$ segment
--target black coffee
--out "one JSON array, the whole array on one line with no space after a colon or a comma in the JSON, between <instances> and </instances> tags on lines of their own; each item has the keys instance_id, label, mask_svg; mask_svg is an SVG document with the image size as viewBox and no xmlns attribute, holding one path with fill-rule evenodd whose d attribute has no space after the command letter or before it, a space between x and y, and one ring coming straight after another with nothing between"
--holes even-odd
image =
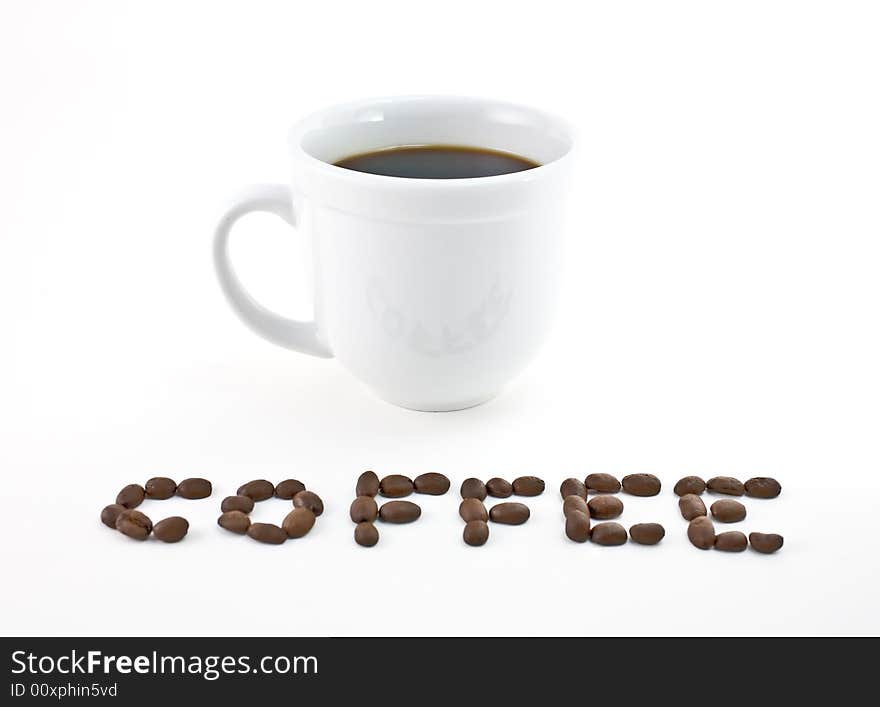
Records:
<instances>
[{"instance_id":1,"label":"black coffee","mask_svg":"<svg viewBox=\"0 0 880 707\"><path fill-rule=\"evenodd\" d=\"M335 163L336 166L356 171L387 176L426 179L455 179L494 176L523 171L541 166L534 161L509 153L486 149L462 146L440 145L418 145L386 148L345 158Z\"/></svg>"}]
</instances>

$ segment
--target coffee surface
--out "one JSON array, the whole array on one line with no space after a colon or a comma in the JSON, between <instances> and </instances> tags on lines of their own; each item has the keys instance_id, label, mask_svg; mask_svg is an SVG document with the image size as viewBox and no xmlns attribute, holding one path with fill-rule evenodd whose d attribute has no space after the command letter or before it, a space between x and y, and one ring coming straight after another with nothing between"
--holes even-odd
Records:
<instances>
[{"instance_id":1,"label":"coffee surface","mask_svg":"<svg viewBox=\"0 0 880 707\"><path fill-rule=\"evenodd\" d=\"M356 171L386 176L425 179L455 179L494 176L523 171L541 166L534 161L509 153L473 147L441 145L418 145L391 147L351 156L335 162L336 166Z\"/></svg>"}]
</instances>

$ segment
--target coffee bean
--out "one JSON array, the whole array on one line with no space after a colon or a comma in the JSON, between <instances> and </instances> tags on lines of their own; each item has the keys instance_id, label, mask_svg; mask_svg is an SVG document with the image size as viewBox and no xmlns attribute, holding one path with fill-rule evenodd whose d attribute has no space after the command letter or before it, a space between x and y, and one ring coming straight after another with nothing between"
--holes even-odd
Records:
<instances>
[{"instance_id":1,"label":"coffee bean","mask_svg":"<svg viewBox=\"0 0 880 707\"><path fill-rule=\"evenodd\" d=\"M566 518L572 511L576 510L581 512L588 516L589 516L589 509L586 501L578 495L570 495L565 498L563 504L563 513Z\"/></svg>"},{"instance_id":2,"label":"coffee bean","mask_svg":"<svg viewBox=\"0 0 880 707\"><path fill-rule=\"evenodd\" d=\"M369 496L362 496L355 499L350 506L350 515L351 519L354 523L367 522L374 522L378 515L378 507L374 498Z\"/></svg>"},{"instance_id":3,"label":"coffee bean","mask_svg":"<svg viewBox=\"0 0 880 707\"><path fill-rule=\"evenodd\" d=\"M144 486L146 497L155 500L165 500L175 495L177 486L176 482L169 478L165 477L153 477L148 480Z\"/></svg>"},{"instance_id":4,"label":"coffee bean","mask_svg":"<svg viewBox=\"0 0 880 707\"><path fill-rule=\"evenodd\" d=\"M591 518L599 520L607 520L619 517L623 511L624 505L620 499L614 496L606 495L599 495L591 498L587 503Z\"/></svg>"},{"instance_id":5,"label":"coffee bean","mask_svg":"<svg viewBox=\"0 0 880 707\"><path fill-rule=\"evenodd\" d=\"M379 542L379 532L373 523L369 522L360 522L355 526L354 536L356 543L364 547L373 547Z\"/></svg>"},{"instance_id":6,"label":"coffee bean","mask_svg":"<svg viewBox=\"0 0 880 707\"><path fill-rule=\"evenodd\" d=\"M627 543L627 531L623 526L615 522L608 522L598 524L591 529L590 540L597 544L605 546L618 546Z\"/></svg>"},{"instance_id":7,"label":"coffee bean","mask_svg":"<svg viewBox=\"0 0 880 707\"><path fill-rule=\"evenodd\" d=\"M676 495L681 496L691 494L700 495L706 491L706 482L701 478L697 476L686 476L679 480L675 485L673 490Z\"/></svg>"},{"instance_id":8,"label":"coffee bean","mask_svg":"<svg viewBox=\"0 0 880 707\"><path fill-rule=\"evenodd\" d=\"M139 540L145 540L149 535L153 528L152 521L144 514L138 511L130 509L126 509L117 516L116 523L116 529L128 537Z\"/></svg>"},{"instance_id":9,"label":"coffee bean","mask_svg":"<svg viewBox=\"0 0 880 707\"><path fill-rule=\"evenodd\" d=\"M116 503L130 509L136 508L144 501L145 495L145 491L143 487L138 484L129 484L122 489L118 494L116 498Z\"/></svg>"},{"instance_id":10,"label":"coffee bean","mask_svg":"<svg viewBox=\"0 0 880 707\"><path fill-rule=\"evenodd\" d=\"M324 505L321 498L316 493L306 490L297 493L293 498L293 506L296 508L302 507L309 508L316 516L320 516L324 510Z\"/></svg>"},{"instance_id":11,"label":"coffee bean","mask_svg":"<svg viewBox=\"0 0 880 707\"><path fill-rule=\"evenodd\" d=\"M744 485L738 480L732 477L722 476L710 478L707 484L707 488L711 491L718 493L729 495L740 496L744 495L745 491Z\"/></svg>"},{"instance_id":12,"label":"coffee bean","mask_svg":"<svg viewBox=\"0 0 880 707\"><path fill-rule=\"evenodd\" d=\"M629 535L633 542L643 545L654 545L660 542L665 536L665 530L661 524L655 523L641 523L630 526Z\"/></svg>"},{"instance_id":13,"label":"coffee bean","mask_svg":"<svg viewBox=\"0 0 880 707\"><path fill-rule=\"evenodd\" d=\"M486 489L489 496L500 498L509 498L513 493L513 488L512 484L504 479L497 477L495 477L486 482Z\"/></svg>"},{"instance_id":14,"label":"coffee bean","mask_svg":"<svg viewBox=\"0 0 880 707\"><path fill-rule=\"evenodd\" d=\"M744 485L746 495L757 498L766 499L776 498L781 492L781 486L776 479L769 477L754 477L747 480Z\"/></svg>"},{"instance_id":15,"label":"coffee bean","mask_svg":"<svg viewBox=\"0 0 880 707\"><path fill-rule=\"evenodd\" d=\"M490 510L489 514L492 521L497 523L511 525L520 525L526 522L530 516L530 510L525 504L513 502L507 502L494 505Z\"/></svg>"},{"instance_id":16,"label":"coffee bean","mask_svg":"<svg viewBox=\"0 0 880 707\"><path fill-rule=\"evenodd\" d=\"M682 516L685 520L690 521L698 517L707 515L707 510L703 501L698 495L692 494L686 494L679 499L679 508Z\"/></svg>"},{"instance_id":17,"label":"coffee bean","mask_svg":"<svg viewBox=\"0 0 880 707\"><path fill-rule=\"evenodd\" d=\"M590 520L588 515L579 510L572 510L566 515L565 524L565 534L570 540L581 543L586 542L590 536Z\"/></svg>"},{"instance_id":18,"label":"coffee bean","mask_svg":"<svg viewBox=\"0 0 880 707\"><path fill-rule=\"evenodd\" d=\"M568 478L561 483L560 490L560 494L563 499L571 495L578 496L585 499L587 495L587 490L585 484L577 478Z\"/></svg>"},{"instance_id":19,"label":"coffee bean","mask_svg":"<svg viewBox=\"0 0 880 707\"><path fill-rule=\"evenodd\" d=\"M383 504L379 510L379 516L383 521L391 523L408 523L417 520L421 514L421 509L417 504L407 501L390 501Z\"/></svg>"},{"instance_id":20,"label":"coffee bean","mask_svg":"<svg viewBox=\"0 0 880 707\"><path fill-rule=\"evenodd\" d=\"M535 476L523 476L513 480L513 494L520 496L534 497L542 494L545 489L545 482L541 479Z\"/></svg>"},{"instance_id":21,"label":"coffee bean","mask_svg":"<svg viewBox=\"0 0 880 707\"><path fill-rule=\"evenodd\" d=\"M412 480L404 475L395 474L386 476L380 481L380 492L382 496L393 498L398 498L407 496L413 493L414 487Z\"/></svg>"},{"instance_id":22,"label":"coffee bean","mask_svg":"<svg viewBox=\"0 0 880 707\"><path fill-rule=\"evenodd\" d=\"M748 540L745 534L739 531L727 531L717 535L714 547L717 550L728 552L742 552L748 547Z\"/></svg>"},{"instance_id":23,"label":"coffee bean","mask_svg":"<svg viewBox=\"0 0 880 707\"><path fill-rule=\"evenodd\" d=\"M302 507L297 507L292 510L284 519L281 526L289 538L300 538L306 535L316 523L316 516L310 508Z\"/></svg>"},{"instance_id":24,"label":"coffee bean","mask_svg":"<svg viewBox=\"0 0 880 707\"><path fill-rule=\"evenodd\" d=\"M279 545L285 542L288 538L287 533L280 527L276 525L267 523L252 523L247 530L247 535L253 539L263 543Z\"/></svg>"},{"instance_id":25,"label":"coffee bean","mask_svg":"<svg viewBox=\"0 0 880 707\"><path fill-rule=\"evenodd\" d=\"M784 541L783 536L776 534L768 534L757 532L751 532L748 538L752 548L758 552L766 554L770 554L775 552L782 548Z\"/></svg>"},{"instance_id":26,"label":"coffee bean","mask_svg":"<svg viewBox=\"0 0 880 707\"><path fill-rule=\"evenodd\" d=\"M380 483L378 476L372 471L369 470L362 473L358 478L356 485L356 496L369 496L374 497L379 493Z\"/></svg>"},{"instance_id":27,"label":"coffee bean","mask_svg":"<svg viewBox=\"0 0 880 707\"><path fill-rule=\"evenodd\" d=\"M437 496L445 494L450 489L450 481L445 475L438 473L426 473L418 476L413 482L414 489L417 493Z\"/></svg>"},{"instance_id":28,"label":"coffee bean","mask_svg":"<svg viewBox=\"0 0 880 707\"><path fill-rule=\"evenodd\" d=\"M229 511L240 511L247 514L253 510L255 504L253 499L248 496L238 495L225 497L221 503L221 511L225 513Z\"/></svg>"},{"instance_id":29,"label":"coffee bean","mask_svg":"<svg viewBox=\"0 0 880 707\"><path fill-rule=\"evenodd\" d=\"M705 516L700 516L690 521L688 526L687 535L691 543L696 547L702 549L709 549L713 547L716 541L716 537L713 524L709 518Z\"/></svg>"},{"instance_id":30,"label":"coffee bean","mask_svg":"<svg viewBox=\"0 0 880 707\"><path fill-rule=\"evenodd\" d=\"M746 507L741 503L731 499L722 499L713 503L710 508L712 516L719 522L730 523L742 521L746 516Z\"/></svg>"},{"instance_id":31,"label":"coffee bean","mask_svg":"<svg viewBox=\"0 0 880 707\"><path fill-rule=\"evenodd\" d=\"M111 529L116 529L116 521L118 517L126 508L119 504L115 503L107 506L101 511L101 522Z\"/></svg>"},{"instance_id":32,"label":"coffee bean","mask_svg":"<svg viewBox=\"0 0 880 707\"><path fill-rule=\"evenodd\" d=\"M306 490L305 484L295 479L286 479L275 486L274 493L275 497L284 500L290 500L299 492Z\"/></svg>"},{"instance_id":33,"label":"coffee bean","mask_svg":"<svg viewBox=\"0 0 880 707\"><path fill-rule=\"evenodd\" d=\"M188 478L180 482L177 487L176 494L183 498L196 500L209 497L212 493L212 485L209 480L202 478Z\"/></svg>"},{"instance_id":34,"label":"coffee bean","mask_svg":"<svg viewBox=\"0 0 880 707\"><path fill-rule=\"evenodd\" d=\"M160 540L167 543L173 543L178 542L184 538L188 532L189 524L185 518L177 516L173 516L162 520L155 524L153 531L154 536Z\"/></svg>"},{"instance_id":35,"label":"coffee bean","mask_svg":"<svg viewBox=\"0 0 880 707\"><path fill-rule=\"evenodd\" d=\"M659 479L652 474L644 473L638 473L625 476L622 481L623 490L632 495L643 497L655 496L661 491L661 483Z\"/></svg>"},{"instance_id":36,"label":"coffee bean","mask_svg":"<svg viewBox=\"0 0 880 707\"><path fill-rule=\"evenodd\" d=\"M275 487L270 481L263 479L257 479L248 482L239 487L237 491L238 495L248 496L256 502L264 501L273 496L275 492Z\"/></svg>"},{"instance_id":37,"label":"coffee bean","mask_svg":"<svg viewBox=\"0 0 880 707\"><path fill-rule=\"evenodd\" d=\"M236 510L232 510L223 513L218 519L218 525L231 532L239 534L245 534L250 526L251 522L249 517L244 512Z\"/></svg>"},{"instance_id":38,"label":"coffee bean","mask_svg":"<svg viewBox=\"0 0 880 707\"><path fill-rule=\"evenodd\" d=\"M473 520L466 523L463 532L463 539L466 544L470 546L481 546L485 544L489 536L489 528L487 522L480 520Z\"/></svg>"},{"instance_id":39,"label":"coffee bean","mask_svg":"<svg viewBox=\"0 0 880 707\"><path fill-rule=\"evenodd\" d=\"M485 484L480 480L476 478L467 478L462 484L460 490L460 494L463 499L474 498L483 501L487 495L487 490Z\"/></svg>"},{"instance_id":40,"label":"coffee bean","mask_svg":"<svg viewBox=\"0 0 880 707\"><path fill-rule=\"evenodd\" d=\"M484 504L478 498L466 498L461 503L459 507L459 514L466 523L474 520L487 521L489 516Z\"/></svg>"},{"instance_id":41,"label":"coffee bean","mask_svg":"<svg viewBox=\"0 0 880 707\"><path fill-rule=\"evenodd\" d=\"M615 493L619 492L621 488L621 484L619 480L611 474L603 473L594 473L588 475L585 480L585 485L588 490L603 493Z\"/></svg>"}]
</instances>

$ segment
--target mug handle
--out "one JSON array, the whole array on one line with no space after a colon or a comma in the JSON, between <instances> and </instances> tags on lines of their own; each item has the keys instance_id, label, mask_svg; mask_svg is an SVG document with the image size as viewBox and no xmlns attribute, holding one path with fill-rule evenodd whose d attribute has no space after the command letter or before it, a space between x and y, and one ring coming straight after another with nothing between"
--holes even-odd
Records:
<instances>
[{"instance_id":1,"label":"mug handle","mask_svg":"<svg viewBox=\"0 0 880 707\"><path fill-rule=\"evenodd\" d=\"M278 216L294 227L298 224L291 193L288 187L281 185L254 185L243 190L229 205L220 219L215 230L213 248L214 265L221 288L229 304L244 323L254 332L273 343L286 348L319 357L329 358L334 355L319 338L316 321L298 321L286 318L271 311L256 301L242 285L232 266L229 255L229 235L234 224L244 215L251 212L266 212Z\"/></svg>"}]
</instances>

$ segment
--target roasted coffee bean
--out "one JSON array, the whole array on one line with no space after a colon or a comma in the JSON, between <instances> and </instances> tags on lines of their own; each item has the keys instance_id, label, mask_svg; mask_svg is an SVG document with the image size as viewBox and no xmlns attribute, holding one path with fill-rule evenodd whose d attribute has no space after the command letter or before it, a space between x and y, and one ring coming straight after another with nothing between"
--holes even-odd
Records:
<instances>
[{"instance_id":1,"label":"roasted coffee bean","mask_svg":"<svg viewBox=\"0 0 880 707\"><path fill-rule=\"evenodd\" d=\"M145 491L143 487L138 484L129 484L122 489L118 494L116 498L116 503L130 509L136 508L144 501L145 495Z\"/></svg>"},{"instance_id":2,"label":"roasted coffee bean","mask_svg":"<svg viewBox=\"0 0 880 707\"><path fill-rule=\"evenodd\" d=\"M252 523L247 530L247 535L255 540L263 543L279 545L285 542L288 538L288 534L280 527L276 525L268 523Z\"/></svg>"},{"instance_id":3,"label":"roasted coffee bean","mask_svg":"<svg viewBox=\"0 0 880 707\"><path fill-rule=\"evenodd\" d=\"M357 544L366 547L373 547L379 542L379 532L373 523L369 522L361 522L356 525L354 533L354 538Z\"/></svg>"},{"instance_id":4,"label":"roasted coffee bean","mask_svg":"<svg viewBox=\"0 0 880 707\"><path fill-rule=\"evenodd\" d=\"M391 498L398 498L407 496L413 493L414 488L413 481L404 475L395 474L386 476L380 481L380 495Z\"/></svg>"},{"instance_id":5,"label":"roasted coffee bean","mask_svg":"<svg viewBox=\"0 0 880 707\"><path fill-rule=\"evenodd\" d=\"M565 524L565 534L570 540L581 543L586 542L590 536L590 520L588 515L578 510L572 510L566 515Z\"/></svg>"},{"instance_id":6,"label":"roasted coffee bean","mask_svg":"<svg viewBox=\"0 0 880 707\"><path fill-rule=\"evenodd\" d=\"M239 534L245 534L250 526L251 522L249 517L244 512L236 510L232 510L223 513L218 519L218 525L231 532Z\"/></svg>"},{"instance_id":7,"label":"roasted coffee bean","mask_svg":"<svg viewBox=\"0 0 880 707\"><path fill-rule=\"evenodd\" d=\"M170 498L175 495L177 487L176 482L169 478L165 477L153 477L148 480L144 486L146 497L155 500L165 500Z\"/></svg>"},{"instance_id":8,"label":"roasted coffee bean","mask_svg":"<svg viewBox=\"0 0 880 707\"><path fill-rule=\"evenodd\" d=\"M747 480L744 485L745 494L751 497L766 499L776 498L781 492L781 486L776 479L769 477L754 477Z\"/></svg>"},{"instance_id":9,"label":"roasted coffee bean","mask_svg":"<svg viewBox=\"0 0 880 707\"><path fill-rule=\"evenodd\" d=\"M633 542L643 545L654 545L660 542L665 536L665 530L661 524L655 523L641 523L630 526L629 535Z\"/></svg>"},{"instance_id":10,"label":"roasted coffee bean","mask_svg":"<svg viewBox=\"0 0 880 707\"><path fill-rule=\"evenodd\" d=\"M587 503L591 518L599 520L607 520L619 517L623 511L624 505L620 499L614 496L608 495L602 495L591 497Z\"/></svg>"},{"instance_id":11,"label":"roasted coffee bean","mask_svg":"<svg viewBox=\"0 0 880 707\"><path fill-rule=\"evenodd\" d=\"M627 531L623 526L615 522L608 522L598 524L591 529L590 540L597 544L605 546L618 546L627 543Z\"/></svg>"},{"instance_id":12,"label":"roasted coffee bean","mask_svg":"<svg viewBox=\"0 0 880 707\"><path fill-rule=\"evenodd\" d=\"M524 476L516 478L513 482L513 494L520 496L534 497L542 494L545 489L545 482L541 479L535 476Z\"/></svg>"},{"instance_id":13,"label":"roasted coffee bean","mask_svg":"<svg viewBox=\"0 0 880 707\"><path fill-rule=\"evenodd\" d=\"M407 501L390 501L383 504L379 510L379 516L384 522L395 523L408 523L417 520L421 514L421 509L417 504Z\"/></svg>"},{"instance_id":14,"label":"roasted coffee bean","mask_svg":"<svg viewBox=\"0 0 880 707\"><path fill-rule=\"evenodd\" d=\"M177 487L176 494L183 498L196 500L209 497L212 493L212 485L209 480L202 478L188 478L180 482Z\"/></svg>"},{"instance_id":15,"label":"roasted coffee bean","mask_svg":"<svg viewBox=\"0 0 880 707\"><path fill-rule=\"evenodd\" d=\"M742 521L746 516L747 511L744 505L737 501L730 499L721 499L713 503L710 508L712 516L719 522L730 523Z\"/></svg>"},{"instance_id":16,"label":"roasted coffee bean","mask_svg":"<svg viewBox=\"0 0 880 707\"><path fill-rule=\"evenodd\" d=\"M500 498L509 498L513 493L513 488L512 484L504 479L497 477L495 477L486 482L486 489L489 496Z\"/></svg>"},{"instance_id":17,"label":"roasted coffee bean","mask_svg":"<svg viewBox=\"0 0 880 707\"><path fill-rule=\"evenodd\" d=\"M727 531L717 535L714 547L717 550L729 552L742 552L748 547L748 540L745 534L739 531Z\"/></svg>"},{"instance_id":18,"label":"roasted coffee bean","mask_svg":"<svg viewBox=\"0 0 880 707\"><path fill-rule=\"evenodd\" d=\"M655 496L661 491L661 482L655 475L646 473L638 473L625 476L622 481L622 486L624 491L632 495L643 497Z\"/></svg>"},{"instance_id":19,"label":"roasted coffee bean","mask_svg":"<svg viewBox=\"0 0 880 707\"><path fill-rule=\"evenodd\" d=\"M256 502L264 501L273 496L275 492L275 487L270 481L263 479L257 479L246 483L239 487L237 491L237 495L241 495L248 496Z\"/></svg>"},{"instance_id":20,"label":"roasted coffee bean","mask_svg":"<svg viewBox=\"0 0 880 707\"><path fill-rule=\"evenodd\" d=\"M466 544L470 546L482 546L487 542L489 535L489 526L484 520L473 520L466 523L463 532L463 539Z\"/></svg>"},{"instance_id":21,"label":"roasted coffee bean","mask_svg":"<svg viewBox=\"0 0 880 707\"><path fill-rule=\"evenodd\" d=\"M354 523L367 522L374 522L378 515L378 507L374 498L369 496L362 496L355 499L350 506L350 515L351 519Z\"/></svg>"},{"instance_id":22,"label":"roasted coffee bean","mask_svg":"<svg viewBox=\"0 0 880 707\"><path fill-rule=\"evenodd\" d=\"M130 509L126 509L117 516L116 523L116 529L128 537L139 540L145 540L149 535L153 528L152 521L144 514L138 511Z\"/></svg>"},{"instance_id":23,"label":"roasted coffee bean","mask_svg":"<svg viewBox=\"0 0 880 707\"><path fill-rule=\"evenodd\" d=\"M686 494L679 499L679 508L682 516L685 520L690 521L698 517L707 515L707 510L703 501L698 495L692 494Z\"/></svg>"},{"instance_id":24,"label":"roasted coffee bean","mask_svg":"<svg viewBox=\"0 0 880 707\"><path fill-rule=\"evenodd\" d=\"M297 493L293 498L293 506L297 508L302 507L309 508L316 516L320 516L324 510L324 505L321 498L315 493L311 491L305 490Z\"/></svg>"},{"instance_id":25,"label":"roasted coffee bean","mask_svg":"<svg viewBox=\"0 0 880 707\"><path fill-rule=\"evenodd\" d=\"M748 538L752 548L758 552L766 554L770 554L775 552L782 548L784 541L783 536L776 534L768 534L757 532L751 532Z\"/></svg>"},{"instance_id":26,"label":"roasted coffee bean","mask_svg":"<svg viewBox=\"0 0 880 707\"><path fill-rule=\"evenodd\" d=\"M744 485L738 480L732 477L722 476L710 478L707 484L708 490L718 493L729 495L740 496L744 495L745 491Z\"/></svg>"},{"instance_id":27,"label":"roasted coffee bean","mask_svg":"<svg viewBox=\"0 0 880 707\"><path fill-rule=\"evenodd\" d=\"M578 495L570 495L565 498L563 502L563 513L566 517L574 510L580 511L589 517L589 509L586 501Z\"/></svg>"},{"instance_id":28,"label":"roasted coffee bean","mask_svg":"<svg viewBox=\"0 0 880 707\"><path fill-rule=\"evenodd\" d=\"M115 503L107 506L101 511L101 522L111 529L116 529L116 521L118 517L126 508L119 504Z\"/></svg>"},{"instance_id":29,"label":"roasted coffee bean","mask_svg":"<svg viewBox=\"0 0 880 707\"><path fill-rule=\"evenodd\" d=\"M560 494L563 499L571 495L578 496L585 499L587 495L587 490L585 484L577 478L568 478L561 483L560 490Z\"/></svg>"},{"instance_id":30,"label":"roasted coffee bean","mask_svg":"<svg viewBox=\"0 0 880 707\"><path fill-rule=\"evenodd\" d=\"M697 476L686 476L679 480L675 485L673 490L676 495L680 496L684 496L689 494L700 495L706 491L706 482L701 478Z\"/></svg>"},{"instance_id":31,"label":"roasted coffee bean","mask_svg":"<svg viewBox=\"0 0 880 707\"><path fill-rule=\"evenodd\" d=\"M465 522L469 522L473 520L487 521L489 517L488 512L482 501L476 498L465 498L461 503L459 507L459 514Z\"/></svg>"},{"instance_id":32,"label":"roasted coffee bean","mask_svg":"<svg viewBox=\"0 0 880 707\"><path fill-rule=\"evenodd\" d=\"M460 494L463 499L474 498L483 501L487 495L487 490L485 484L480 480L476 478L467 478L462 484L460 490Z\"/></svg>"},{"instance_id":33,"label":"roasted coffee bean","mask_svg":"<svg viewBox=\"0 0 880 707\"><path fill-rule=\"evenodd\" d=\"M300 538L306 535L316 523L316 516L310 508L303 507L299 507L293 509L284 519L281 526L289 538Z\"/></svg>"},{"instance_id":34,"label":"roasted coffee bean","mask_svg":"<svg viewBox=\"0 0 880 707\"><path fill-rule=\"evenodd\" d=\"M520 525L526 522L530 516L530 510L525 504L513 502L507 502L494 505L489 512L490 519L494 522L502 524L513 525Z\"/></svg>"},{"instance_id":35,"label":"roasted coffee bean","mask_svg":"<svg viewBox=\"0 0 880 707\"><path fill-rule=\"evenodd\" d=\"M603 493L618 493L621 489L621 483L617 478L610 474L604 473L594 473L588 475L585 480L585 485L588 490Z\"/></svg>"},{"instance_id":36,"label":"roasted coffee bean","mask_svg":"<svg viewBox=\"0 0 880 707\"><path fill-rule=\"evenodd\" d=\"M705 516L700 516L690 521L688 526L687 535L691 543L696 547L704 550L712 548L715 544L716 538L714 527L710 519Z\"/></svg>"},{"instance_id":37,"label":"roasted coffee bean","mask_svg":"<svg viewBox=\"0 0 880 707\"><path fill-rule=\"evenodd\" d=\"M275 486L274 493L275 497L284 500L291 500L299 492L306 490L305 484L295 479L286 479Z\"/></svg>"},{"instance_id":38,"label":"roasted coffee bean","mask_svg":"<svg viewBox=\"0 0 880 707\"><path fill-rule=\"evenodd\" d=\"M445 494L450 489L450 481L445 475L438 473L426 473L418 476L413 482L414 489L417 493L437 496Z\"/></svg>"},{"instance_id":39,"label":"roasted coffee bean","mask_svg":"<svg viewBox=\"0 0 880 707\"><path fill-rule=\"evenodd\" d=\"M378 476L372 471L369 470L362 473L358 478L356 485L356 496L369 496L374 497L379 493L380 483Z\"/></svg>"},{"instance_id":40,"label":"roasted coffee bean","mask_svg":"<svg viewBox=\"0 0 880 707\"><path fill-rule=\"evenodd\" d=\"M189 524L185 518L177 516L173 516L162 520L155 524L153 528L153 535L160 540L167 543L173 543L178 542L184 538L188 532Z\"/></svg>"},{"instance_id":41,"label":"roasted coffee bean","mask_svg":"<svg viewBox=\"0 0 880 707\"><path fill-rule=\"evenodd\" d=\"M221 503L221 511L225 513L229 511L240 511L247 514L253 510L255 504L253 499L248 496L238 495L225 497Z\"/></svg>"}]
</instances>

